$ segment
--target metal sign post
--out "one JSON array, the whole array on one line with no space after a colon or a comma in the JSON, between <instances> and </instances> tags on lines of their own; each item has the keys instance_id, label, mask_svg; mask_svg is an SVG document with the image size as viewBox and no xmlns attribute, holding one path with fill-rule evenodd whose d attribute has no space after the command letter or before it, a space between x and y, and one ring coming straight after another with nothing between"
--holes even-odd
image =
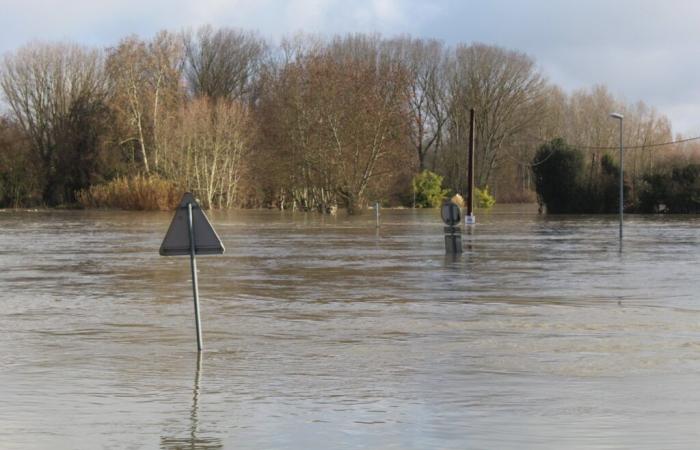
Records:
<instances>
[{"instance_id":1,"label":"metal sign post","mask_svg":"<svg viewBox=\"0 0 700 450\"><path fill-rule=\"evenodd\" d=\"M161 256L169 256L190 255L191 271L194 304L198 352L202 352L203 346L200 312L196 257L197 254L223 254L225 249L219 237L216 233L199 205L191 193L185 193L178 207L168 230L159 251Z\"/></svg>"},{"instance_id":2,"label":"metal sign post","mask_svg":"<svg viewBox=\"0 0 700 450\"><path fill-rule=\"evenodd\" d=\"M187 203L188 211L188 220L189 238L190 250L191 270L194 304L197 341L197 347L200 352L203 348L203 343L201 329L201 322L199 308L199 296L198 287L197 270L195 250L195 242L193 222L192 211L192 203Z\"/></svg>"}]
</instances>

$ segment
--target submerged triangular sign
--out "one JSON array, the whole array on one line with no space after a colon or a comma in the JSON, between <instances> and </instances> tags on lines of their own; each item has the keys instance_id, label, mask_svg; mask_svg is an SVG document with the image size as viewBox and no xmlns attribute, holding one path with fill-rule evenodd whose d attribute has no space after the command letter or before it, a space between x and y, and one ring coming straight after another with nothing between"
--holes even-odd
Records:
<instances>
[{"instance_id":1,"label":"submerged triangular sign","mask_svg":"<svg viewBox=\"0 0 700 450\"><path fill-rule=\"evenodd\" d=\"M195 255L201 255L222 254L224 251L224 247L219 237L208 220L201 208L191 193L185 193L180 203L160 248L160 255L165 256L190 255L190 239L188 221L188 204L192 203L192 211L195 251Z\"/></svg>"}]
</instances>

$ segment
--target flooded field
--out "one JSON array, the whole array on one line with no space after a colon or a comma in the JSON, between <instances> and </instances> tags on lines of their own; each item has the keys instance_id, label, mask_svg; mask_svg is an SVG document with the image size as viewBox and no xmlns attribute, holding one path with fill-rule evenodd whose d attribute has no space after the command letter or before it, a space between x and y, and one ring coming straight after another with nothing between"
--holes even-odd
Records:
<instances>
[{"instance_id":1,"label":"flooded field","mask_svg":"<svg viewBox=\"0 0 700 450\"><path fill-rule=\"evenodd\" d=\"M236 211L209 215L227 248L226 255L198 258L205 353L197 359L188 257L159 257L158 250L172 214L90 211L0 212L0 342L0 449L189 448L282 449L649 448L689 448L700 442L700 217L627 217L623 252L618 251L617 217L543 217L531 207L500 207L478 217L479 224L464 236L464 254L453 260L444 256L442 224L436 211L382 210L382 227L376 230L372 213L350 219L265 211Z\"/></svg>"}]
</instances>

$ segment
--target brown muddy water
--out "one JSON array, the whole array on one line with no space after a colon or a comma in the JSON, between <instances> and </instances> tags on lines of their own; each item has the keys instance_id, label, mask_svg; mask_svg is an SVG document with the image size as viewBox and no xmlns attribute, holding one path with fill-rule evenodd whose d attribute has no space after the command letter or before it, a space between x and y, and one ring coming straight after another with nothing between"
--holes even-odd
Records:
<instances>
[{"instance_id":1,"label":"brown muddy water","mask_svg":"<svg viewBox=\"0 0 700 450\"><path fill-rule=\"evenodd\" d=\"M531 207L503 207L478 216L479 223L464 239L465 254L454 260L444 257L442 226L436 211L382 211L383 226L377 232L372 214L350 219L265 211L234 211L209 215L227 247L226 255L198 258L205 353L197 360L188 257L161 258L157 252L172 214L92 211L0 212L0 449L190 449L321 449L692 448L700 441L700 217L626 217L625 246L619 253L616 217L543 217Z\"/></svg>"}]
</instances>

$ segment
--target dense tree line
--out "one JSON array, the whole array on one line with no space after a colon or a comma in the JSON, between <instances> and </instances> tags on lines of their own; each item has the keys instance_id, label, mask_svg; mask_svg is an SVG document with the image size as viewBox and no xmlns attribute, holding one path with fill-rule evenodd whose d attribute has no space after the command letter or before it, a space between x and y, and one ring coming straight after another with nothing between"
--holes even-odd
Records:
<instances>
[{"instance_id":1,"label":"dense tree line","mask_svg":"<svg viewBox=\"0 0 700 450\"><path fill-rule=\"evenodd\" d=\"M670 139L671 127L666 118L644 104L628 105L615 99L603 86L567 95L549 82L531 57L519 52L479 43L448 46L439 41L406 37L387 39L377 35L355 34L330 38L298 35L273 45L251 31L206 27L187 33L161 32L149 39L131 35L105 50L69 44L32 43L5 56L0 73L5 112L0 121L0 206L61 205L87 198L91 188L134 177L158 178L166 183L137 183L128 186L171 186L194 191L207 207L271 207L329 211L341 206L355 212L371 201L410 205L415 201L412 179L426 169L441 176L445 187L454 193L466 191L466 157L470 107L476 110L476 184L488 188L502 201L531 201L535 200L532 162L541 144L557 137L590 148L580 155L580 181L590 191L603 189L614 161L614 151L593 149L615 145L617 128L607 115L614 110L625 113L626 143L641 146L626 159L631 192L639 192L647 176L670 159L643 145ZM687 149L676 149L674 158L693 153Z\"/></svg>"},{"instance_id":2,"label":"dense tree line","mask_svg":"<svg viewBox=\"0 0 700 450\"><path fill-rule=\"evenodd\" d=\"M541 146L534 159L533 168L536 188L541 204L546 206L548 213L612 213L619 210L619 167L609 154L604 154L596 171L595 182L590 182L587 175L591 172L586 169L586 161L582 151L568 145L563 139L559 138ZM623 193L629 203L629 187L628 183L623 183Z\"/></svg>"},{"instance_id":3,"label":"dense tree line","mask_svg":"<svg viewBox=\"0 0 700 450\"><path fill-rule=\"evenodd\" d=\"M534 157L533 164L536 191L540 205L547 208L547 212L556 214L565 213L573 214L584 213L615 213L619 211L619 197L620 175L619 165L614 161L610 154L604 153L597 166L591 171L583 150L569 145L563 139L558 138L541 146ZM624 210L629 212L648 213L691 213L696 214L700 212L700 165L694 152L684 152L686 156L685 161L680 161L676 158L668 158L659 167L649 167L640 172L625 173L623 182ZM592 182L590 176L591 172L597 173ZM636 177L637 189L632 189Z\"/></svg>"}]
</instances>

